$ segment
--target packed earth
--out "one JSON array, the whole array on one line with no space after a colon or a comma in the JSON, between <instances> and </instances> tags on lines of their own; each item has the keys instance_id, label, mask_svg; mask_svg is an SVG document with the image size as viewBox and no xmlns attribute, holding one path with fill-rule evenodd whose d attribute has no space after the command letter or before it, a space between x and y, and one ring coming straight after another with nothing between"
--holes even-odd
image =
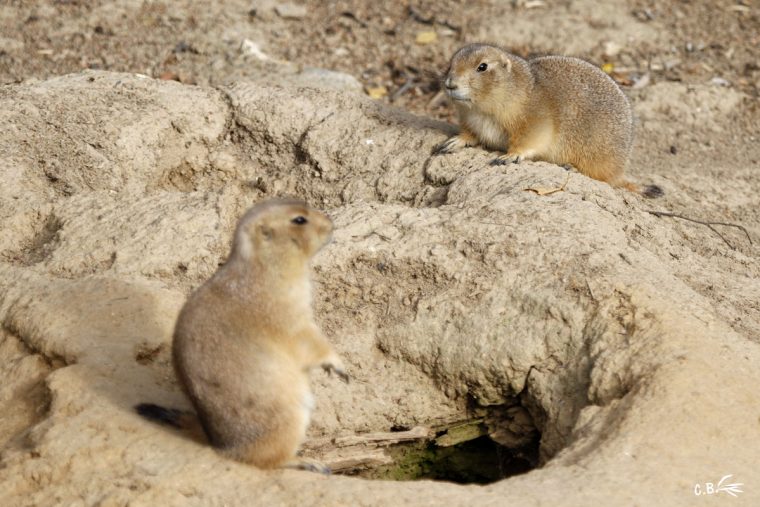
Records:
<instances>
[{"instance_id":1,"label":"packed earth","mask_svg":"<svg viewBox=\"0 0 760 507\"><path fill-rule=\"evenodd\" d=\"M562 0L367 2L247 2L23 0L0 5L0 444L0 506L265 505L693 505L710 497L736 505L760 504L756 467L760 446L760 5L755 1ZM332 476L290 470L264 471L222 458L200 436L143 420L132 408L141 401L189 410L171 367L171 330L186 296L226 261L235 222L250 205L280 195L300 197L331 215L336 227L332 241L313 261L314 305L318 323L348 365L349 385L314 371L316 407L302 454L330 465ZM478 147L433 157L432 148L456 131L456 118L441 89L441 77L454 50L469 42L491 42L523 57L560 53L584 58L605 70L630 98L635 118L635 144L627 175L636 183L660 185L665 197L650 200L543 161L492 167L493 154Z\"/></svg>"}]
</instances>

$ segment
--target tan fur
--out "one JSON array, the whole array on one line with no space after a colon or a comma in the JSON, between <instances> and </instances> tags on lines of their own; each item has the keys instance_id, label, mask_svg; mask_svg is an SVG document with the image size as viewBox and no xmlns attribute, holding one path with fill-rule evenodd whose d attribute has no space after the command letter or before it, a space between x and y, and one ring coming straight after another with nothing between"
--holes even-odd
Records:
<instances>
[{"instance_id":1,"label":"tan fur","mask_svg":"<svg viewBox=\"0 0 760 507\"><path fill-rule=\"evenodd\" d=\"M313 404L307 372L318 365L345 375L343 364L314 322L311 301L311 289L308 264L312 256L329 240L333 225L327 216L299 201L268 201L254 207L243 216L237 227L231 253L226 263L203 285L191 295L180 313L174 333L173 358L178 377L194 406L210 442L231 458L265 468L288 466L314 468L312 464L296 461L296 453L305 436ZM306 218L307 224L299 225L291 221L300 216Z\"/></svg>"},{"instance_id":2,"label":"tan fur","mask_svg":"<svg viewBox=\"0 0 760 507\"><path fill-rule=\"evenodd\" d=\"M631 149L633 124L630 106L625 96L613 80L598 68L580 59L557 56L540 57L527 61L492 45L472 44L462 48L453 56L444 81L445 89L455 105L459 117L461 132L443 143L437 150L442 153L452 152L467 146L481 145L486 148L506 152L493 162L497 163L518 162L524 159L542 160L562 165L571 164L581 173L612 185L642 191L624 178L624 173ZM486 64L486 69L479 72L477 67Z\"/></svg>"}]
</instances>

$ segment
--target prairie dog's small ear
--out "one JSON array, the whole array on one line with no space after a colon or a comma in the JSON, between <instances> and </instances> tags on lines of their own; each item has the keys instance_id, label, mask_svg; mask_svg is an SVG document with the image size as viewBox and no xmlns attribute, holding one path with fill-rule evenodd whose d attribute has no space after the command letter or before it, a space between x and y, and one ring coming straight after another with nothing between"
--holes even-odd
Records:
<instances>
[{"instance_id":1,"label":"prairie dog's small ear","mask_svg":"<svg viewBox=\"0 0 760 507\"><path fill-rule=\"evenodd\" d=\"M502 64L503 64L506 71L507 73L511 72L512 66L512 61L509 57L509 56L503 54L499 57Z\"/></svg>"},{"instance_id":2,"label":"prairie dog's small ear","mask_svg":"<svg viewBox=\"0 0 760 507\"><path fill-rule=\"evenodd\" d=\"M233 248L242 258L248 260L251 256L253 248L252 249L251 239L248 234L244 233L238 233L235 239Z\"/></svg>"}]
</instances>

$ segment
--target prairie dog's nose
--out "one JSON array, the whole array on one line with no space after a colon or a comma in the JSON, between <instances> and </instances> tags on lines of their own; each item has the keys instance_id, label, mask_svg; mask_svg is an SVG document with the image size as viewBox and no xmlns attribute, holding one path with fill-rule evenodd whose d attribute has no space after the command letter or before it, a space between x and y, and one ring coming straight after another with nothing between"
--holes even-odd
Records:
<instances>
[{"instance_id":1,"label":"prairie dog's nose","mask_svg":"<svg viewBox=\"0 0 760 507\"><path fill-rule=\"evenodd\" d=\"M452 80L451 77L447 77L444 83L445 87L450 90L454 90L458 87L457 86Z\"/></svg>"}]
</instances>

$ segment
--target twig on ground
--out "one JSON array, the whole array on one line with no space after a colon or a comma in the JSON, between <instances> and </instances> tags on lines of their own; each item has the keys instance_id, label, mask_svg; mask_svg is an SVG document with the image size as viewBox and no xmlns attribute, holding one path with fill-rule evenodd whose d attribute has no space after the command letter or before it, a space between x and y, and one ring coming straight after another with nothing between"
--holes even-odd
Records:
<instances>
[{"instance_id":1,"label":"twig on ground","mask_svg":"<svg viewBox=\"0 0 760 507\"><path fill-rule=\"evenodd\" d=\"M714 226L718 225L738 228L743 231L747 238L751 246L753 244L749 233L745 227L739 224L715 221L704 221L688 217L678 213L661 211L645 210L649 213L658 217L670 217L677 218L695 223L706 226L720 237L732 250L736 249Z\"/></svg>"},{"instance_id":2,"label":"twig on ground","mask_svg":"<svg viewBox=\"0 0 760 507\"><path fill-rule=\"evenodd\" d=\"M392 102L396 101L399 97L408 91L417 84L415 82L413 79L409 78L402 86L391 95L390 100Z\"/></svg>"}]
</instances>

